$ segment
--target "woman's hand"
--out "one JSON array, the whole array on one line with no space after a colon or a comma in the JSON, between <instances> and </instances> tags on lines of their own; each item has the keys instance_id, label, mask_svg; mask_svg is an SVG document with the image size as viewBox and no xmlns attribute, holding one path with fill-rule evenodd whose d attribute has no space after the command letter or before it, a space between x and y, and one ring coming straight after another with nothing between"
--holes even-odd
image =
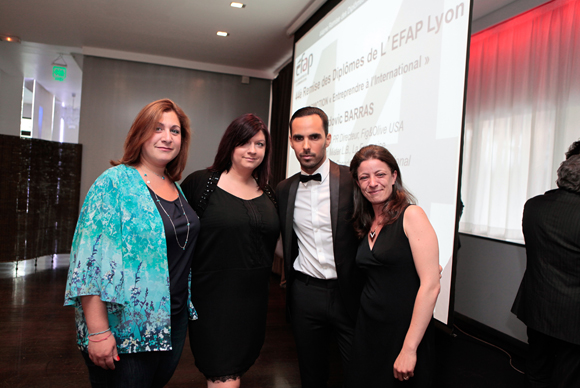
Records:
<instances>
[{"instance_id":1,"label":"woman's hand","mask_svg":"<svg viewBox=\"0 0 580 388\"><path fill-rule=\"evenodd\" d=\"M394 377L401 381L407 380L414 376L414 371L417 359L416 351L402 349L395 361L393 368Z\"/></svg>"},{"instance_id":2,"label":"woman's hand","mask_svg":"<svg viewBox=\"0 0 580 388\"><path fill-rule=\"evenodd\" d=\"M406 380L413 377L417 359L417 350L431 319L440 288L439 282L441 267L438 263L438 244L435 232L423 210L417 206L409 206L404 215L403 226L410 245L416 270L420 281L420 285L415 300L410 324L401 351L394 364L394 377L401 381Z\"/></svg>"},{"instance_id":3,"label":"woman's hand","mask_svg":"<svg viewBox=\"0 0 580 388\"><path fill-rule=\"evenodd\" d=\"M96 295L81 296L81 302L89 334L88 343L88 351L89 357L94 364L104 369L115 369L114 361L119 361L119 358L116 347L116 341L109 325L107 312L105 303ZM92 335L89 333L96 333Z\"/></svg>"},{"instance_id":4,"label":"woman's hand","mask_svg":"<svg viewBox=\"0 0 580 388\"><path fill-rule=\"evenodd\" d=\"M115 336L110 332L90 337L88 347L88 351L89 357L94 364L104 369L115 369L114 361L119 361L120 359L117 352Z\"/></svg>"}]
</instances>

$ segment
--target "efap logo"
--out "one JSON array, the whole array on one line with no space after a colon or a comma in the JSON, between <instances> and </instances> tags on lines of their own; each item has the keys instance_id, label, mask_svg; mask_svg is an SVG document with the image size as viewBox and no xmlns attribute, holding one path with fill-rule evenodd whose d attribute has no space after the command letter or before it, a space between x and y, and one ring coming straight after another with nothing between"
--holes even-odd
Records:
<instances>
[{"instance_id":1,"label":"efap logo","mask_svg":"<svg viewBox=\"0 0 580 388\"><path fill-rule=\"evenodd\" d=\"M296 62L296 76L306 75L309 74L310 69L313 64L313 54L308 55L304 53L303 53Z\"/></svg>"}]
</instances>

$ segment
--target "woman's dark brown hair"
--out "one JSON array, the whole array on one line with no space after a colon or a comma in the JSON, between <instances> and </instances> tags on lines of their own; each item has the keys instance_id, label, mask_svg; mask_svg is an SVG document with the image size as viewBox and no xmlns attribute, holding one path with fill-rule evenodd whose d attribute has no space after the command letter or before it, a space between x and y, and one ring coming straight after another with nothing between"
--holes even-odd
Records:
<instances>
[{"instance_id":1,"label":"woman's dark brown hair","mask_svg":"<svg viewBox=\"0 0 580 388\"><path fill-rule=\"evenodd\" d=\"M404 188L402 180L402 175L397 162L393 156L386 148L375 145L371 145L361 148L354 156L350 165L350 171L354 180L358 183L358 169L363 161L375 159L382 161L390 168L391 173L397 171L397 177L391 194L383 206L382 213L384 217L382 224L384 225L391 224L397 220L407 206L415 202L415 198ZM365 198L357 184L355 184L354 191L354 210L353 217L355 230L359 238L364 237L369 231L375 216L373 208L370 202Z\"/></svg>"},{"instance_id":2,"label":"woman's dark brown hair","mask_svg":"<svg viewBox=\"0 0 580 388\"><path fill-rule=\"evenodd\" d=\"M191 134L189 118L187 116L179 106L169 99L162 99L150 103L141 110L135 119L130 129L124 144L124 155L120 160L109 162L114 166L121 164L134 166L140 163L142 146L154 133L163 113L171 111L175 112L180 123L181 131L181 147L178 155L166 165L165 174L173 181L177 181L181 179L181 175L186 165Z\"/></svg>"},{"instance_id":3,"label":"woman's dark brown hair","mask_svg":"<svg viewBox=\"0 0 580 388\"><path fill-rule=\"evenodd\" d=\"M208 170L218 172L229 171L232 166L232 161L231 159L234 149L245 144L260 131L264 134L266 146L264 158L261 164L253 170L253 175L262 191L265 189L269 179L270 174L271 142L270 135L264 122L257 116L253 114L244 114L233 121L226 130L220 142L213 164Z\"/></svg>"}]
</instances>

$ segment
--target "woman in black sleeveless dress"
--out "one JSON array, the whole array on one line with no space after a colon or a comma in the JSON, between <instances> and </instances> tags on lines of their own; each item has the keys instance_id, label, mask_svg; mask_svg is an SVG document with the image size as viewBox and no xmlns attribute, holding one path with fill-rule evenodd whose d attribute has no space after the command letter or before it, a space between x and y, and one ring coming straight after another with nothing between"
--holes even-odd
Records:
<instances>
[{"instance_id":1,"label":"woman in black sleeveless dress","mask_svg":"<svg viewBox=\"0 0 580 388\"><path fill-rule=\"evenodd\" d=\"M198 313L199 321L190 321L189 338L196 365L205 376L209 387L217 384L221 387L239 387L241 377L253 364L259 355L265 335L269 282L274 252L279 232L279 223L273 193L268 185L270 152L270 137L264 122L255 115L247 114L235 119L227 129L221 141L212 167L190 174L182 184L183 192L201 219L201 229L192 264L191 296Z\"/></svg>"},{"instance_id":2,"label":"woman in black sleeveless dress","mask_svg":"<svg viewBox=\"0 0 580 388\"><path fill-rule=\"evenodd\" d=\"M391 387L398 386L429 387L431 378L432 348L430 335L428 329L439 290L438 250L437 237L427 217L421 208L410 203L414 199L403 186L400 170L394 157L383 147L371 145L363 148L355 154L350 166L351 172L357 184L355 191L355 229L362 239L357 254L356 263L367 274L357 319L347 386L352 387L370 386L375 387Z\"/></svg>"}]
</instances>

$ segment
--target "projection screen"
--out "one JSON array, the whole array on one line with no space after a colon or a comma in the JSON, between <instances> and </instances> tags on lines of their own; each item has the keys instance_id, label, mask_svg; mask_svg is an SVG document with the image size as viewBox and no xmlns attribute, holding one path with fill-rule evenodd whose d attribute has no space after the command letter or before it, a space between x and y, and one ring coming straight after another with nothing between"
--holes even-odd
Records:
<instances>
[{"instance_id":1,"label":"projection screen","mask_svg":"<svg viewBox=\"0 0 580 388\"><path fill-rule=\"evenodd\" d=\"M340 164L349 165L354 153L364 145L377 144L388 148L398 161L404 183L427 214L438 235L440 263L443 267L442 287L434 313L436 319L447 325L452 309L452 279L461 152L461 145L469 36L471 1L465 0L344 0L294 44L294 71L291 113L304 106L318 106L328 114L330 121L331 144L327 151L328 158ZM301 169L293 152L289 148L288 177Z\"/></svg>"}]
</instances>

